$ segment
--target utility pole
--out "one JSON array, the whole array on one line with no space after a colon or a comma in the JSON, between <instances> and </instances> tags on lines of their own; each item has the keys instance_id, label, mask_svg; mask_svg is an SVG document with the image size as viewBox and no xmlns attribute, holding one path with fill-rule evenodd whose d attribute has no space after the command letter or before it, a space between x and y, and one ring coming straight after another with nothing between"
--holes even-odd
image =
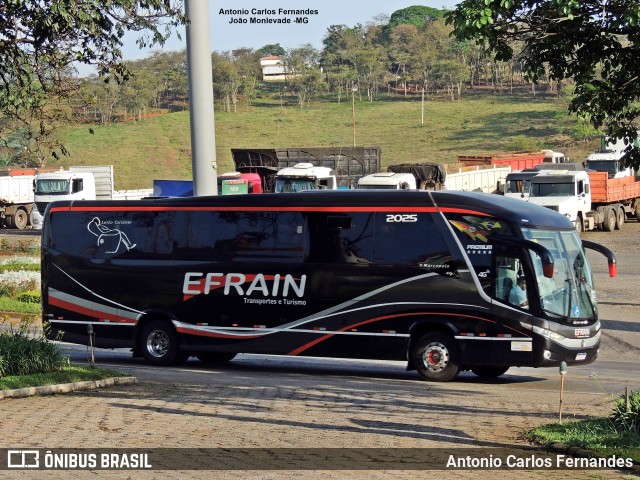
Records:
<instances>
[{"instance_id":1,"label":"utility pole","mask_svg":"<svg viewBox=\"0 0 640 480\"><path fill-rule=\"evenodd\" d=\"M189 85L190 123L194 196L217 195L217 167L215 147L215 135L211 53L212 55L209 27L209 2L201 0L185 0L185 12L189 22L186 27L186 37Z\"/></svg>"}]
</instances>

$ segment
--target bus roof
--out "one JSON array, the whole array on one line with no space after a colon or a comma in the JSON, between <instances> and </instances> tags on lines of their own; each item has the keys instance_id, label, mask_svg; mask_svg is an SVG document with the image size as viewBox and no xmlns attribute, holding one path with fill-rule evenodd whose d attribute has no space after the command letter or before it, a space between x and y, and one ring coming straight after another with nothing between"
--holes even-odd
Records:
<instances>
[{"instance_id":1,"label":"bus roof","mask_svg":"<svg viewBox=\"0 0 640 480\"><path fill-rule=\"evenodd\" d=\"M247 209L256 210L269 209L293 211L300 210L326 210L347 212L371 208L375 209L400 207L404 209L436 207L453 211L484 214L505 219L523 225L573 229L573 225L566 217L546 208L500 195L476 192L448 191L391 190L382 192L378 191L352 189L354 190L317 190L294 193L278 193L258 195L241 195L198 197L180 197L136 200L108 201L64 201L52 202L48 208L55 211L66 210L90 210L94 209L106 212L110 210L153 210L198 208L240 210Z\"/></svg>"}]
</instances>

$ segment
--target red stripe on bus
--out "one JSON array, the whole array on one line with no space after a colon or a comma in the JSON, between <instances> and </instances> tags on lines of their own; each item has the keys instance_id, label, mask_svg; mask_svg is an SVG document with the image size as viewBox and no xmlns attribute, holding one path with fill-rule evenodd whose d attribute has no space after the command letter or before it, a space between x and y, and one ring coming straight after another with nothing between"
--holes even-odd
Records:
<instances>
[{"instance_id":1,"label":"red stripe on bus","mask_svg":"<svg viewBox=\"0 0 640 480\"><path fill-rule=\"evenodd\" d=\"M301 206L279 207L259 206L261 207L220 206L186 207L164 206L146 206L142 207L134 206L123 206L119 207L107 206L71 206L67 207L56 207L51 209L49 213L62 212L107 212L170 211L248 211L252 212L271 211L306 212L345 212L350 213L365 212L401 212L424 213L434 213L438 212L471 214L485 216L490 216L488 213L462 208L445 207L441 208L435 207L405 206L379 206L361 207L351 206L329 207L310 207Z\"/></svg>"},{"instance_id":2,"label":"red stripe on bus","mask_svg":"<svg viewBox=\"0 0 640 480\"><path fill-rule=\"evenodd\" d=\"M100 319L105 319L120 323L136 323L136 321L115 315L102 312L85 307L50 296L49 297L49 304L55 306L81 314Z\"/></svg>"},{"instance_id":3,"label":"red stripe on bus","mask_svg":"<svg viewBox=\"0 0 640 480\"><path fill-rule=\"evenodd\" d=\"M193 329L186 327L177 327L176 331L180 333L200 336L209 337L228 339L251 339L260 338L265 336L265 334L257 335L243 335L225 334L213 332L208 332L200 330Z\"/></svg>"},{"instance_id":4,"label":"red stripe on bus","mask_svg":"<svg viewBox=\"0 0 640 480\"><path fill-rule=\"evenodd\" d=\"M459 314L455 313L437 312L418 312L416 313L411 313L378 317L362 321L355 324L344 327L338 331L340 332L347 331L362 325L388 319L410 316L435 315L442 316L451 316L469 318L494 324L497 322L485 318L472 315ZM334 336L336 333L329 333L290 352L286 355L296 356L316 345ZM530 336L523 332L517 332L527 337Z\"/></svg>"}]
</instances>

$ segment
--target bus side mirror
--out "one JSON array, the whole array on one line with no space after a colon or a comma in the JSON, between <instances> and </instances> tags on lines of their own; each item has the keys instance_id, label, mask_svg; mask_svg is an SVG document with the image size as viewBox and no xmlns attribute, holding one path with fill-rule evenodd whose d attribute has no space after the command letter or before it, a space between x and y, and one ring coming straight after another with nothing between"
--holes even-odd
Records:
<instances>
[{"instance_id":1,"label":"bus side mirror","mask_svg":"<svg viewBox=\"0 0 640 480\"><path fill-rule=\"evenodd\" d=\"M610 277L615 277L617 274L617 262L615 256L612 251L605 247L601 245L587 240L583 240L582 243L583 248L591 249L600 253L606 257L608 262L609 273Z\"/></svg>"}]
</instances>

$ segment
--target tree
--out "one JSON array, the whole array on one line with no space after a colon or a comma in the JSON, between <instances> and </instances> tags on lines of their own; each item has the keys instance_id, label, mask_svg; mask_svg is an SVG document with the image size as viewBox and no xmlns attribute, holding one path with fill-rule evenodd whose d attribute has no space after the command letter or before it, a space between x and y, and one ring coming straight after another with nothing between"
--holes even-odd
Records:
<instances>
[{"instance_id":1,"label":"tree","mask_svg":"<svg viewBox=\"0 0 640 480\"><path fill-rule=\"evenodd\" d=\"M637 60L640 52L640 3L623 0L612 0L605 2L598 0L503 0L499 1L463 0L447 17L447 23L454 25L453 34L460 40L474 39L482 44L488 53L495 56L497 60L508 61L514 57L513 41L522 41L522 70L527 78L535 82L546 75L555 82L571 78L575 83L575 91L568 111L588 120L595 128L605 127L609 137L625 138L628 143L626 162L636 167L640 167L640 150L632 145L637 136L640 92L640 64Z\"/></svg>"},{"instance_id":2,"label":"tree","mask_svg":"<svg viewBox=\"0 0 640 480\"><path fill-rule=\"evenodd\" d=\"M424 27L427 22L442 18L447 11L424 6L413 6L398 10L392 13L388 24L385 28L385 32L389 32L399 25L406 24L412 25L419 29Z\"/></svg>"},{"instance_id":3,"label":"tree","mask_svg":"<svg viewBox=\"0 0 640 480\"><path fill-rule=\"evenodd\" d=\"M79 1L57 0L40 1L26 0L13 0L0 2L0 114L22 123L31 131L33 138L47 144L52 150L57 144L50 136L50 105L67 98L77 89L77 82L71 81L71 70L76 63L96 66L99 76L120 81L129 75L122 56L123 37L127 31L139 32L138 46L143 47L163 43L170 33L172 27L185 23L182 0L85 0Z\"/></svg>"},{"instance_id":4,"label":"tree","mask_svg":"<svg viewBox=\"0 0 640 480\"><path fill-rule=\"evenodd\" d=\"M279 56L284 57L286 53L285 48L278 43L274 44L268 44L262 47L255 52L261 56Z\"/></svg>"},{"instance_id":5,"label":"tree","mask_svg":"<svg viewBox=\"0 0 640 480\"><path fill-rule=\"evenodd\" d=\"M299 48L292 49L286 54L287 74L287 82L290 87L298 96L298 103L301 109L305 103L309 104L311 97L319 88L322 80L318 64L319 56L319 52L310 44L306 44Z\"/></svg>"}]
</instances>

